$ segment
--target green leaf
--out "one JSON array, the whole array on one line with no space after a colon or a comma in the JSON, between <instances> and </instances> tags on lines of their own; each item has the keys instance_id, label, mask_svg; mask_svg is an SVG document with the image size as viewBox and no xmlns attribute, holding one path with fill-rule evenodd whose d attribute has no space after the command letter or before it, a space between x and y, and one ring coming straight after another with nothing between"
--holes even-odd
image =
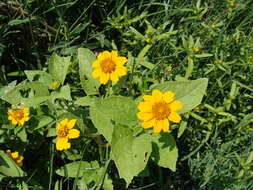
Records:
<instances>
[{"instance_id":1,"label":"green leaf","mask_svg":"<svg viewBox=\"0 0 253 190\"><path fill-rule=\"evenodd\" d=\"M152 135L152 153L151 158L160 166L171 169L173 171L177 170L176 169L176 164L178 156L178 150L174 138L171 134L167 133L162 133L164 134L156 134Z\"/></svg>"},{"instance_id":2,"label":"green leaf","mask_svg":"<svg viewBox=\"0 0 253 190\"><path fill-rule=\"evenodd\" d=\"M167 91L171 91L175 93L175 100L180 100L183 104L183 109L178 111L178 113L185 113L191 110L201 103L203 97L207 88L208 80L207 78L201 78L196 80L180 81L168 81L162 84L159 84L153 87L153 89L158 89L164 92Z\"/></svg>"},{"instance_id":3,"label":"green leaf","mask_svg":"<svg viewBox=\"0 0 253 190\"><path fill-rule=\"evenodd\" d=\"M146 134L136 137L133 136L133 133L131 129L119 125L117 126L116 126L113 133L111 145L112 147L112 157L115 162L116 165L119 172L120 177L125 179L127 186L129 185L134 176L139 175L137 174L141 172L145 168L151 153L151 141L150 136Z\"/></svg>"},{"instance_id":4,"label":"green leaf","mask_svg":"<svg viewBox=\"0 0 253 190\"><path fill-rule=\"evenodd\" d=\"M76 105L85 106L94 106L98 98L96 97L87 96L79 98L74 102Z\"/></svg>"},{"instance_id":5,"label":"green leaf","mask_svg":"<svg viewBox=\"0 0 253 190\"><path fill-rule=\"evenodd\" d=\"M49 62L49 67L48 67L50 75L52 76L54 80L62 84L64 83L65 78L67 74L68 69L70 60L71 58L70 56L66 57L60 57L55 53L50 57Z\"/></svg>"},{"instance_id":6,"label":"green leaf","mask_svg":"<svg viewBox=\"0 0 253 190\"><path fill-rule=\"evenodd\" d=\"M113 127L114 127L111 122L110 117L107 116L104 111L100 109L100 105L99 107L97 103L97 106L94 106L90 107L90 117L95 127L98 129L99 133L103 134L103 135L108 142L111 142L112 135L113 131Z\"/></svg>"},{"instance_id":7,"label":"green leaf","mask_svg":"<svg viewBox=\"0 0 253 190\"><path fill-rule=\"evenodd\" d=\"M35 20L35 18L26 18L24 19L17 19L11 20L8 24L8 25L13 26L14 26L27 23L33 20Z\"/></svg>"},{"instance_id":8,"label":"green leaf","mask_svg":"<svg viewBox=\"0 0 253 190\"><path fill-rule=\"evenodd\" d=\"M184 132L186 128L187 124L187 122L185 121L181 121L178 131L177 139L178 138L182 137L181 136Z\"/></svg>"},{"instance_id":9,"label":"green leaf","mask_svg":"<svg viewBox=\"0 0 253 190\"><path fill-rule=\"evenodd\" d=\"M20 84L11 90L9 91L1 97L0 98L8 102L13 105L17 105L17 104L21 103L24 105L20 107L30 107L35 106L45 101L49 98L49 94L48 89L43 83L36 81L34 82L24 82ZM21 94L21 90L25 91L31 89L30 95L28 98L24 98Z\"/></svg>"},{"instance_id":10,"label":"green leaf","mask_svg":"<svg viewBox=\"0 0 253 190\"><path fill-rule=\"evenodd\" d=\"M37 126L34 130L40 129L41 128L51 123L54 119L52 117L45 115L41 115L35 118L39 121L39 122Z\"/></svg>"},{"instance_id":11,"label":"green leaf","mask_svg":"<svg viewBox=\"0 0 253 190\"><path fill-rule=\"evenodd\" d=\"M253 123L253 113L249 113L251 114L247 114L240 122L237 126L239 128L244 127L251 123L252 121Z\"/></svg>"},{"instance_id":12,"label":"green leaf","mask_svg":"<svg viewBox=\"0 0 253 190\"><path fill-rule=\"evenodd\" d=\"M90 116L92 120L93 123L100 133L102 133L106 139L106 140L110 142L113 130L113 126L111 122L111 120L124 125L131 126L135 125L137 121L136 115L137 111L137 108L135 103L132 99L128 97L118 96L111 96L113 97L106 98L97 102L95 105L90 108Z\"/></svg>"},{"instance_id":13,"label":"green leaf","mask_svg":"<svg viewBox=\"0 0 253 190\"><path fill-rule=\"evenodd\" d=\"M51 84L53 80L51 75L48 73L44 71L36 70L26 70L24 71L29 81L31 82L35 80L40 82L44 84L49 88L51 87Z\"/></svg>"},{"instance_id":14,"label":"green leaf","mask_svg":"<svg viewBox=\"0 0 253 190\"><path fill-rule=\"evenodd\" d=\"M92 79L91 73L92 75L92 63L96 58L94 54L88 49L84 48L79 48L78 51L79 69L79 73L82 86L86 94L89 95L98 94L98 88L100 85L98 80L93 78Z\"/></svg>"},{"instance_id":15,"label":"green leaf","mask_svg":"<svg viewBox=\"0 0 253 190\"><path fill-rule=\"evenodd\" d=\"M100 169L99 165L97 161L93 161L89 163L90 162L82 161L76 161L71 163L70 163L63 166L56 170L56 174L61 175L59 176L74 178L78 177L82 177L85 173L90 171L91 170L96 170Z\"/></svg>"},{"instance_id":16,"label":"green leaf","mask_svg":"<svg viewBox=\"0 0 253 190\"><path fill-rule=\"evenodd\" d=\"M13 177L22 177L26 175L24 171L18 166L16 164L4 151L0 150L0 173L1 173L6 176Z\"/></svg>"},{"instance_id":17,"label":"green leaf","mask_svg":"<svg viewBox=\"0 0 253 190\"><path fill-rule=\"evenodd\" d=\"M212 57L213 55L214 54L204 53L202 54L195 54L194 57L199 58Z\"/></svg>"},{"instance_id":18,"label":"green leaf","mask_svg":"<svg viewBox=\"0 0 253 190\"><path fill-rule=\"evenodd\" d=\"M57 91L52 92L50 96L50 97L52 100L53 102L55 99L59 99L72 100L71 95L70 89L69 85L64 85L66 86L62 86L60 90L60 91L57 92Z\"/></svg>"}]
</instances>

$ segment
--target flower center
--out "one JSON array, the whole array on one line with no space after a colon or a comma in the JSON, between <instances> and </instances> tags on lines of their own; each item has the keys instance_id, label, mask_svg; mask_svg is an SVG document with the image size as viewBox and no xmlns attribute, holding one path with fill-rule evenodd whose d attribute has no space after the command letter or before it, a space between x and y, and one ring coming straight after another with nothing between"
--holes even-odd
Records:
<instances>
[{"instance_id":1,"label":"flower center","mask_svg":"<svg viewBox=\"0 0 253 190\"><path fill-rule=\"evenodd\" d=\"M16 109L14 112L14 116L16 120L20 120L24 118L24 114L22 109Z\"/></svg>"},{"instance_id":2,"label":"flower center","mask_svg":"<svg viewBox=\"0 0 253 190\"><path fill-rule=\"evenodd\" d=\"M154 117L158 120L162 120L168 117L170 113L170 109L169 104L167 104L164 102L157 102L159 103L155 103L152 107L152 112Z\"/></svg>"},{"instance_id":3,"label":"flower center","mask_svg":"<svg viewBox=\"0 0 253 190\"><path fill-rule=\"evenodd\" d=\"M57 136L61 138L66 138L68 134L69 130L65 125L63 128L62 126L62 128L57 130Z\"/></svg>"},{"instance_id":4,"label":"flower center","mask_svg":"<svg viewBox=\"0 0 253 190\"><path fill-rule=\"evenodd\" d=\"M100 65L103 72L106 73L111 73L115 71L116 67L116 65L114 61L110 59L106 59L102 61Z\"/></svg>"}]
</instances>

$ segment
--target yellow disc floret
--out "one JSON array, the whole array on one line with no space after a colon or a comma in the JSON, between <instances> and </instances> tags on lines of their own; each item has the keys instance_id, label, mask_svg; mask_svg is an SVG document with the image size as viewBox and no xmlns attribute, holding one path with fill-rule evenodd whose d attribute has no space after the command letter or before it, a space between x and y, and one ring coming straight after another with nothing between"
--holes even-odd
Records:
<instances>
[{"instance_id":1,"label":"yellow disc floret","mask_svg":"<svg viewBox=\"0 0 253 190\"><path fill-rule=\"evenodd\" d=\"M153 90L151 95L144 95L143 97L144 101L139 103L138 108L140 111L137 115L138 119L143 120L142 124L141 124L143 128L153 128L153 132L156 133L160 133L161 131L168 132L169 130L169 121L171 121L175 123L179 123L181 121L181 117L180 116L176 111L182 109L182 102L176 100L172 100L174 99L174 93L170 91L163 93L161 91L157 90Z\"/></svg>"},{"instance_id":2,"label":"yellow disc floret","mask_svg":"<svg viewBox=\"0 0 253 190\"><path fill-rule=\"evenodd\" d=\"M117 51L113 51L109 52L110 51L105 51L103 52L98 54L97 58L92 64L93 69L92 76L94 78L100 78L100 82L101 84L105 84L110 80L113 82L117 82L119 79L119 77L126 75L127 71L126 67L123 65L127 62L127 58L126 57L118 56L118 55Z\"/></svg>"}]
</instances>

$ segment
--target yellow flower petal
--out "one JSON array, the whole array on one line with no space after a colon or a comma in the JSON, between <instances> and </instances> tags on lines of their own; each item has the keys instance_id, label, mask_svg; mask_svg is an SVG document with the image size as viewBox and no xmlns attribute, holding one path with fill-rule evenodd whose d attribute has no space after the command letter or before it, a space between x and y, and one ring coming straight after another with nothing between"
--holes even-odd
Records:
<instances>
[{"instance_id":1,"label":"yellow flower petal","mask_svg":"<svg viewBox=\"0 0 253 190\"><path fill-rule=\"evenodd\" d=\"M163 96L163 100L167 103L169 103L173 101L174 97L174 93L170 91L168 91L164 93Z\"/></svg>"},{"instance_id":2,"label":"yellow flower petal","mask_svg":"<svg viewBox=\"0 0 253 190\"><path fill-rule=\"evenodd\" d=\"M95 78L96 78L100 76L102 71L101 70L100 68L96 68L92 73L92 77Z\"/></svg>"},{"instance_id":3,"label":"yellow flower petal","mask_svg":"<svg viewBox=\"0 0 253 190\"><path fill-rule=\"evenodd\" d=\"M161 101L163 97L163 96L162 92L156 89L152 91L152 96L155 100L156 101Z\"/></svg>"},{"instance_id":4,"label":"yellow flower petal","mask_svg":"<svg viewBox=\"0 0 253 190\"><path fill-rule=\"evenodd\" d=\"M16 151L12 153L11 154L11 155L13 159L17 159L19 157L19 153Z\"/></svg>"},{"instance_id":5,"label":"yellow flower petal","mask_svg":"<svg viewBox=\"0 0 253 190\"><path fill-rule=\"evenodd\" d=\"M56 149L60 151L69 149L71 145L70 144L68 141L68 138L57 138L56 143Z\"/></svg>"},{"instance_id":6,"label":"yellow flower petal","mask_svg":"<svg viewBox=\"0 0 253 190\"><path fill-rule=\"evenodd\" d=\"M98 60L96 60L92 62L92 67L96 67L94 68L100 67L100 64Z\"/></svg>"},{"instance_id":7,"label":"yellow flower petal","mask_svg":"<svg viewBox=\"0 0 253 190\"><path fill-rule=\"evenodd\" d=\"M146 102L153 103L155 101L153 97L149 95L144 95L143 98Z\"/></svg>"},{"instance_id":8,"label":"yellow flower petal","mask_svg":"<svg viewBox=\"0 0 253 190\"><path fill-rule=\"evenodd\" d=\"M173 101L170 105L171 110L175 111L179 110L183 108L182 102L177 100L175 101Z\"/></svg>"},{"instance_id":9,"label":"yellow flower petal","mask_svg":"<svg viewBox=\"0 0 253 190\"><path fill-rule=\"evenodd\" d=\"M14 119L13 118L12 123L13 125L17 125L19 123Z\"/></svg>"},{"instance_id":10,"label":"yellow flower petal","mask_svg":"<svg viewBox=\"0 0 253 190\"><path fill-rule=\"evenodd\" d=\"M123 76L127 74L127 70L126 67L116 67L116 68L115 72L119 75L117 76Z\"/></svg>"},{"instance_id":11,"label":"yellow flower petal","mask_svg":"<svg viewBox=\"0 0 253 190\"><path fill-rule=\"evenodd\" d=\"M153 133L157 134L160 133L163 128L163 120L157 120L153 129Z\"/></svg>"},{"instance_id":12,"label":"yellow flower petal","mask_svg":"<svg viewBox=\"0 0 253 190\"><path fill-rule=\"evenodd\" d=\"M57 129L58 130L65 127L67 125L68 121L68 119L65 119L63 120L59 123L58 123L56 127Z\"/></svg>"},{"instance_id":13,"label":"yellow flower petal","mask_svg":"<svg viewBox=\"0 0 253 190\"><path fill-rule=\"evenodd\" d=\"M113 51L112 49L111 54L112 59L114 59L118 57L118 52L114 50Z\"/></svg>"},{"instance_id":14,"label":"yellow flower petal","mask_svg":"<svg viewBox=\"0 0 253 190\"><path fill-rule=\"evenodd\" d=\"M143 121L141 124L144 129L150 128L154 126L155 125L155 121L157 120L154 119L150 119L152 120Z\"/></svg>"},{"instance_id":15,"label":"yellow flower petal","mask_svg":"<svg viewBox=\"0 0 253 190\"><path fill-rule=\"evenodd\" d=\"M169 116L168 119L173 122L178 123L181 121L181 117L177 112L173 111L172 111Z\"/></svg>"},{"instance_id":16,"label":"yellow flower petal","mask_svg":"<svg viewBox=\"0 0 253 190\"><path fill-rule=\"evenodd\" d=\"M119 79L118 75L114 72L115 73L111 73L110 75L110 79L113 81L111 82L117 82Z\"/></svg>"},{"instance_id":17,"label":"yellow flower petal","mask_svg":"<svg viewBox=\"0 0 253 190\"><path fill-rule=\"evenodd\" d=\"M108 51L104 51L102 52L103 56L103 59L111 59L111 53Z\"/></svg>"},{"instance_id":18,"label":"yellow flower petal","mask_svg":"<svg viewBox=\"0 0 253 190\"><path fill-rule=\"evenodd\" d=\"M19 156L16 160L17 163L21 163L24 158L23 156Z\"/></svg>"},{"instance_id":19,"label":"yellow flower petal","mask_svg":"<svg viewBox=\"0 0 253 190\"><path fill-rule=\"evenodd\" d=\"M71 139L78 138L80 135L80 131L76 129L70 129L69 131L68 138Z\"/></svg>"},{"instance_id":20,"label":"yellow flower petal","mask_svg":"<svg viewBox=\"0 0 253 190\"><path fill-rule=\"evenodd\" d=\"M153 117L151 113L147 112L138 112L137 115L138 119L143 120L149 120L153 118L151 117Z\"/></svg>"},{"instance_id":21,"label":"yellow flower petal","mask_svg":"<svg viewBox=\"0 0 253 190\"><path fill-rule=\"evenodd\" d=\"M162 130L165 132L168 132L169 130L169 123L168 119L164 119L163 122L163 126Z\"/></svg>"},{"instance_id":22,"label":"yellow flower petal","mask_svg":"<svg viewBox=\"0 0 253 190\"><path fill-rule=\"evenodd\" d=\"M146 102L140 102L138 105L138 109L142 112L150 112L152 108L152 105L150 103Z\"/></svg>"},{"instance_id":23,"label":"yellow flower petal","mask_svg":"<svg viewBox=\"0 0 253 190\"><path fill-rule=\"evenodd\" d=\"M67 127L68 129L72 129L76 123L77 119L73 119L71 120L67 123Z\"/></svg>"},{"instance_id":24,"label":"yellow flower petal","mask_svg":"<svg viewBox=\"0 0 253 190\"><path fill-rule=\"evenodd\" d=\"M119 65L117 64L122 65L123 65L127 62L127 58L125 57L118 57L114 59L116 64Z\"/></svg>"},{"instance_id":25,"label":"yellow flower petal","mask_svg":"<svg viewBox=\"0 0 253 190\"><path fill-rule=\"evenodd\" d=\"M100 78L100 83L102 84L106 84L108 82L109 78L109 74L107 73L101 73Z\"/></svg>"}]
</instances>

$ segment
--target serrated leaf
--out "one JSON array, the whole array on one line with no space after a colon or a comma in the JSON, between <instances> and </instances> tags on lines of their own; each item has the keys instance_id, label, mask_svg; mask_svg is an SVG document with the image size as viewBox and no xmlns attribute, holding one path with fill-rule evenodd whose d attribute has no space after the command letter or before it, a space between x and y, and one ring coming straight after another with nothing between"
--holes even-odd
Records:
<instances>
[{"instance_id":1,"label":"serrated leaf","mask_svg":"<svg viewBox=\"0 0 253 190\"><path fill-rule=\"evenodd\" d=\"M180 100L183 104L183 109L178 111L178 113L185 113L191 110L195 107L200 104L207 88L208 80L207 78L200 78L200 79L188 81L168 81L162 84L159 84L153 87L153 89L158 89L164 92L167 91L171 91L175 93L175 100Z\"/></svg>"},{"instance_id":2,"label":"serrated leaf","mask_svg":"<svg viewBox=\"0 0 253 190\"><path fill-rule=\"evenodd\" d=\"M178 150L174 138L171 134L167 133L162 133L164 134L156 134L152 135L152 153L151 158L160 166L171 169L173 171L177 170L176 169L176 164L178 156Z\"/></svg>"},{"instance_id":3,"label":"serrated leaf","mask_svg":"<svg viewBox=\"0 0 253 190\"><path fill-rule=\"evenodd\" d=\"M124 127L119 125L115 127L112 138L111 147L112 145L112 157L115 162L121 178L124 178L128 186L133 178L135 176L139 174L145 168L151 153L151 141L150 136L146 134L136 137L133 136L133 133L131 129Z\"/></svg>"}]
</instances>

